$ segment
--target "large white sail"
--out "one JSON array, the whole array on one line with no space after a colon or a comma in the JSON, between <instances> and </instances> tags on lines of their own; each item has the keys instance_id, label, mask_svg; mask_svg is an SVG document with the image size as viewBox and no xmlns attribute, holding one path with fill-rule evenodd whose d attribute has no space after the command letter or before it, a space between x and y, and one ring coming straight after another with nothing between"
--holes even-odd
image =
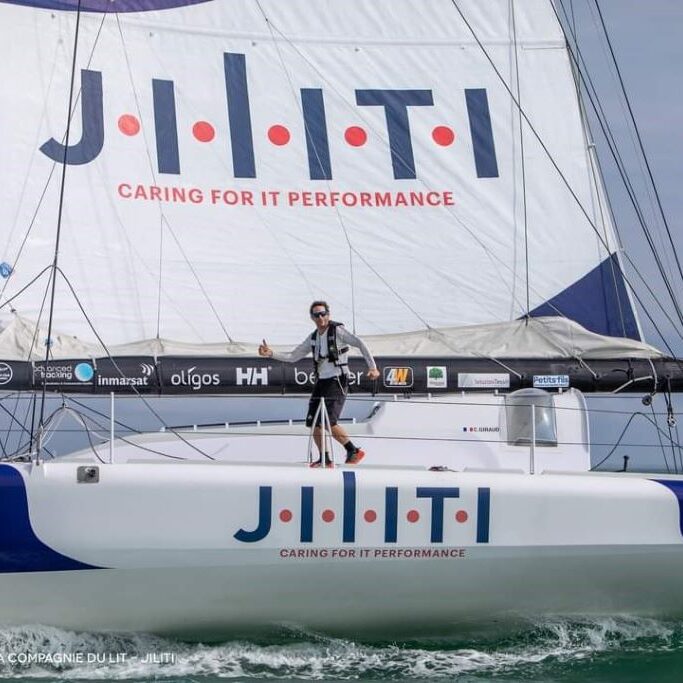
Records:
<instances>
[{"instance_id":1,"label":"large white sail","mask_svg":"<svg viewBox=\"0 0 683 683\"><path fill-rule=\"evenodd\" d=\"M512 321L528 313L568 316L596 333L639 338L638 324L617 262L618 244L590 164L588 146L562 32L549 0L359 0L340 2L226 0L202 2L116 2L85 0L81 4L74 112L66 176L54 329L92 344L96 337L64 279L69 281L98 334L111 345L158 337L193 344L259 340L267 330L273 343L298 342L308 329L307 306L314 297L329 300L335 317L365 335ZM0 261L5 262L2 296L22 318L45 322L44 298L49 270L23 291L53 260L77 1L0 2L1 80L7 97L0 114L3 160L0 170ZM522 121L512 91L530 124Z\"/></svg>"}]
</instances>

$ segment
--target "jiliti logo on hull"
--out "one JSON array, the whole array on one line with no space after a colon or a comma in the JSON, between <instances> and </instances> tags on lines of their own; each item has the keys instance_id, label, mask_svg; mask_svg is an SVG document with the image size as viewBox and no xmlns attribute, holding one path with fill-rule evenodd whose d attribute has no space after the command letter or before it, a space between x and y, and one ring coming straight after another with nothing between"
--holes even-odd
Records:
<instances>
[{"instance_id":1,"label":"jiliti logo on hull","mask_svg":"<svg viewBox=\"0 0 683 683\"><path fill-rule=\"evenodd\" d=\"M226 102L227 140L217 139L216 121L179 121L176 103L176 82L160 76L150 81L152 108L150 116L154 134L157 171L172 179L182 174L183 162L179 140L182 135L191 135L198 142L222 144L227 158L231 157L233 178L238 179L257 179L259 163L273 165L271 160L257 158L254 142L255 136L265 134L272 146L305 145L308 175L311 181L331 181L334 176L324 90L318 87L299 87L293 116L300 120L288 120L286 125L274 121L265 131L255 131L252 125L253 100L249 96L259 79L249 71L246 53L227 52L212 58L222 59L223 78L215 95ZM121 198L216 204L314 206L392 206L399 205L436 206L453 203L453 191L422 192L340 192L328 190L287 192L190 188L160 185L148 186L120 183L117 191ZM439 107L430 88L399 89L360 88L347 92L349 100L361 113L366 107L383 110L386 129L380 133L387 140L386 175L396 180L415 180L418 176L409 120L428 108ZM101 154L105 141L104 91L106 86L106 73L83 68L80 73L81 138L67 148L54 137L43 143L39 150L53 161L73 165L89 164ZM483 88L467 88L458 96L463 97L468 119L474 170L478 178L493 178L499 175L487 90ZM357 148L363 147L374 132L354 124L352 112L348 122L335 122L334 130L348 124L343 133L344 144ZM431 128L429 140L420 142L444 147L456 143L456 128L449 119ZM120 134L131 137L139 135L145 122L137 115L121 111L114 114ZM303 136L291 135L295 127L306 131Z\"/></svg>"},{"instance_id":2,"label":"jiliti logo on hull","mask_svg":"<svg viewBox=\"0 0 683 683\"><path fill-rule=\"evenodd\" d=\"M409 529L420 520L420 511L415 508L420 500L429 500L429 529L424 541L433 544L443 543L445 530L449 524L460 525L472 524L476 544L489 543L490 517L490 487L480 487L476 489L476 500L465 507L460 500L460 488L449 486L385 487L382 509L364 508L363 501L357 489L356 476L354 472L342 472L342 482L343 488L341 505L338 511L327 506L319 515L320 521L316 521L315 506L316 486L301 486L294 506L280 509L274 518L273 486L260 486L254 512L257 522L253 528L240 528L232 536L241 543L255 543L264 540L270 533L274 523L286 525L298 521L300 543L314 543L317 525L333 522L339 516L341 520L341 542L353 544L356 540L356 528L358 523L374 524L379 519L381 540L385 544L403 543L402 534L415 540Z\"/></svg>"}]
</instances>

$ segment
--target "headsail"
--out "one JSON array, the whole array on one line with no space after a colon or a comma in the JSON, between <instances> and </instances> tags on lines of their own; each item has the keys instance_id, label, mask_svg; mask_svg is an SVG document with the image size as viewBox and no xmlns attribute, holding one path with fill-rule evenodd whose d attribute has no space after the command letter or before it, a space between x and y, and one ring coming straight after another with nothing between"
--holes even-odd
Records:
<instances>
[{"instance_id":1,"label":"headsail","mask_svg":"<svg viewBox=\"0 0 683 683\"><path fill-rule=\"evenodd\" d=\"M336 317L366 336L512 321L526 315L563 315L598 333L639 339L638 322L619 266L617 238L595 177L562 31L548 0L437 0L271 1L131 2L115 15L109 3L84 2L77 63L79 95L68 162L63 240L54 330L94 344L94 329L109 344L126 344L157 337L193 344L259 341L266 329L274 343L298 342L308 329L306 311L311 298L329 300ZM0 33L5 54L0 71L13 105L0 112L0 133L4 138L1 260L11 265L13 273L2 284L2 299L27 320L39 320L52 253L62 147L75 15L73 2L0 2Z\"/></svg>"}]
</instances>

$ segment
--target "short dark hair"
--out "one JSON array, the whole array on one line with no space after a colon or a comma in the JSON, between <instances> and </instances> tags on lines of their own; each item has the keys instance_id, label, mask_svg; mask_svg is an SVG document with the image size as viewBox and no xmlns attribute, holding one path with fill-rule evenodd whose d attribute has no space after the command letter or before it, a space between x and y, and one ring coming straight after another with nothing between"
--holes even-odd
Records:
<instances>
[{"instance_id":1,"label":"short dark hair","mask_svg":"<svg viewBox=\"0 0 683 683\"><path fill-rule=\"evenodd\" d=\"M323 306L328 313L329 311L329 306L327 302L322 300L317 300L312 302L309 308L309 314L313 314L313 309L318 306Z\"/></svg>"}]
</instances>

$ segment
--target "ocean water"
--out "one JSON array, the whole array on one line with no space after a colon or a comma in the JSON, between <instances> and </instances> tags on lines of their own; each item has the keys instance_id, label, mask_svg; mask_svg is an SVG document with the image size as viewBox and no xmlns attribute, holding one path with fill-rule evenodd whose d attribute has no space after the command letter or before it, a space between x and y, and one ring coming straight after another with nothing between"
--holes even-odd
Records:
<instances>
[{"instance_id":1,"label":"ocean water","mask_svg":"<svg viewBox=\"0 0 683 683\"><path fill-rule=\"evenodd\" d=\"M364 642L287 629L260 640L234 640L218 644L190 644L142 634L111 634L77 633L41 626L8 628L0 631L0 680L117 681L209 682L213 681L298 680L430 681L435 680L526 682L557 681L594 683L654 681L658 683L678 683L683 680L683 622L625 617L549 618L492 639L465 639L445 636L396 642Z\"/></svg>"},{"instance_id":2,"label":"ocean water","mask_svg":"<svg viewBox=\"0 0 683 683\"><path fill-rule=\"evenodd\" d=\"M146 634L104 634L73 632L45 626L25 626L0 629L0 681L158 681L163 683L268 680L461 681L623 683L650 681L658 683L683 683L683 621L666 621L623 615L619 617L547 618L495 636L465 637L459 635L380 642L336 638L288 627L258 639L236 639L216 644L186 643ZM260 418L282 419L303 415L306 398L282 400L253 398L249 401L201 399L202 421L215 422ZM657 438L636 423L622 446L606 464L606 468L617 469L624 454L630 454L636 469L663 470ZM600 424L591 423L595 459L602 458L622 431L633 401L624 401L623 413L600 415L601 401L595 401ZM66 421L51 443L58 454L86 446L82 436ZM120 419L139 428L158 428L148 415L123 398L116 412ZM183 412L175 412L175 403L158 399L154 405L172 425L187 419ZM367 410L365 403L349 401L348 412L361 418ZM90 406L107 412L106 397L98 401L91 398ZM0 416L0 427L13 427Z\"/></svg>"}]
</instances>

